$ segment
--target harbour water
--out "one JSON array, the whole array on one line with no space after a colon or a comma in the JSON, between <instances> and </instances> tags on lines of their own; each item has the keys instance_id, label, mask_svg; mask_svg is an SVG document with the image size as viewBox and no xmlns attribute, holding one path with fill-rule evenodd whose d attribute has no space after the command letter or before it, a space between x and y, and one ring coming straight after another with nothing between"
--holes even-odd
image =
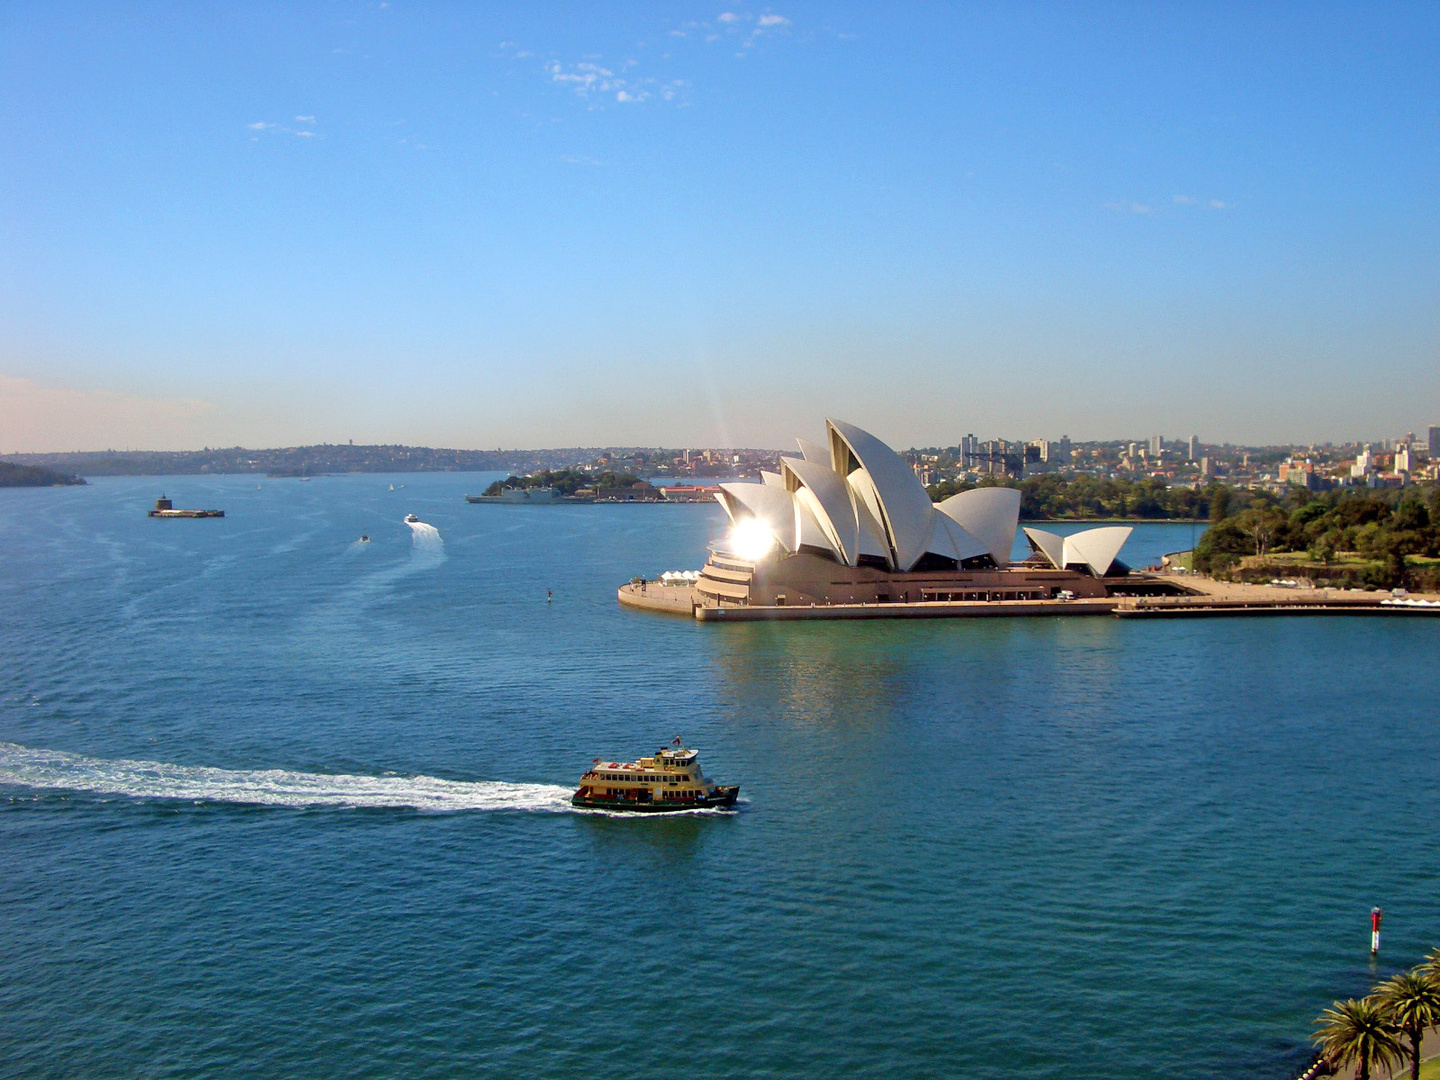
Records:
<instances>
[{"instance_id":1,"label":"harbour water","mask_svg":"<svg viewBox=\"0 0 1440 1080\"><path fill-rule=\"evenodd\" d=\"M1297 619L1132 623L1108 618L707 626L620 609L614 588L632 575L698 567L723 518L712 506L468 506L492 476L432 474L273 480L244 477L104 478L83 489L0 490L0 1076L13 1077L480 1077L677 1074L760 1077L1290 1077L1304 1065L1311 1018L1440 943L1440 742L1434 735L1440 649L1431 619ZM742 784L739 812L629 818L571 811L567 790L592 759L648 752L681 733L715 778ZM1190 526L1142 526L1122 557L1137 567L1192 541ZM224 520L155 521L144 514L162 489L182 504L224 507ZM1368 957L1368 910L1385 907L1385 947L1377 964Z\"/></svg>"}]
</instances>

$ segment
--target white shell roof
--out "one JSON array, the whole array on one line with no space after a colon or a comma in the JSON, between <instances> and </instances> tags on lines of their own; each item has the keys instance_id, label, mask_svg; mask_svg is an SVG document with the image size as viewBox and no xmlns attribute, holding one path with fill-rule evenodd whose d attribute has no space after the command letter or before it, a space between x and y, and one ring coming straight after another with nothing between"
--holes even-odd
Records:
<instances>
[{"instance_id":1,"label":"white shell roof","mask_svg":"<svg viewBox=\"0 0 1440 1080\"><path fill-rule=\"evenodd\" d=\"M794 553L803 546L830 552L839 561L854 567L862 556L877 556L893 570L910 571L927 552L958 561L990 554L999 566L1008 564L1019 512L1019 491L1003 488L977 489L951 498L937 508L910 466L885 443L853 425L828 418L829 448L798 438L802 457L781 457L779 473L762 472L762 483L724 483L718 498L733 521L753 518L765 524L785 551ZM1084 551L1099 558L1108 542L1097 540Z\"/></svg>"},{"instance_id":2,"label":"white shell roof","mask_svg":"<svg viewBox=\"0 0 1440 1080\"><path fill-rule=\"evenodd\" d=\"M1085 565L1097 576L1104 576L1109 571L1132 530L1130 526L1109 526L1085 530L1063 537L1051 532L1029 527L1024 530L1026 534L1051 564L1060 569L1077 564Z\"/></svg>"},{"instance_id":3,"label":"white shell roof","mask_svg":"<svg viewBox=\"0 0 1440 1080\"><path fill-rule=\"evenodd\" d=\"M795 549L795 532L792 496L783 488L764 484L742 483L724 483L720 485L723 497L722 502L733 521L748 516L764 524L784 550L792 553Z\"/></svg>"},{"instance_id":4,"label":"white shell roof","mask_svg":"<svg viewBox=\"0 0 1440 1080\"><path fill-rule=\"evenodd\" d=\"M909 570L922 556L933 533L933 502L910 466L888 446L867 432L845 422L827 418L827 428L831 434L832 459L838 457L837 439L843 442L866 473L877 495L881 512L880 521L886 532L896 569Z\"/></svg>"},{"instance_id":5,"label":"white shell roof","mask_svg":"<svg viewBox=\"0 0 1440 1080\"><path fill-rule=\"evenodd\" d=\"M1064 538L1067 564L1081 562L1089 566L1098 577L1108 572L1132 531L1129 526L1111 526L1085 530Z\"/></svg>"},{"instance_id":6,"label":"white shell roof","mask_svg":"<svg viewBox=\"0 0 1440 1080\"><path fill-rule=\"evenodd\" d=\"M973 489L956 494L938 504L936 508L981 542L998 566L1004 567L1010 563L1021 503L1021 492L1017 489L996 486Z\"/></svg>"},{"instance_id":7,"label":"white shell roof","mask_svg":"<svg viewBox=\"0 0 1440 1080\"><path fill-rule=\"evenodd\" d=\"M831 456L828 449L810 440L797 437L796 441L804 460L829 467L831 466Z\"/></svg>"},{"instance_id":8,"label":"white shell roof","mask_svg":"<svg viewBox=\"0 0 1440 1080\"><path fill-rule=\"evenodd\" d=\"M794 491L804 488L813 498L814 504L809 507L829 537L838 557L847 564L854 565L856 561L857 526L855 513L847 487L841 477L826 465L821 465L806 459L784 458L782 462L782 469L787 479L787 487Z\"/></svg>"},{"instance_id":9,"label":"white shell roof","mask_svg":"<svg viewBox=\"0 0 1440 1080\"><path fill-rule=\"evenodd\" d=\"M829 551L837 560L844 562L844 558L824 529L808 501L800 498L797 493L794 502L796 551L803 546Z\"/></svg>"},{"instance_id":10,"label":"white shell roof","mask_svg":"<svg viewBox=\"0 0 1440 1080\"><path fill-rule=\"evenodd\" d=\"M1058 534L1026 526L1024 530L1025 535L1047 560L1057 569L1063 569L1066 564L1064 556L1064 538Z\"/></svg>"},{"instance_id":11,"label":"white shell roof","mask_svg":"<svg viewBox=\"0 0 1440 1080\"><path fill-rule=\"evenodd\" d=\"M987 549L984 543L945 515L937 512L934 516L934 534L928 547L928 551L960 561L986 554Z\"/></svg>"}]
</instances>

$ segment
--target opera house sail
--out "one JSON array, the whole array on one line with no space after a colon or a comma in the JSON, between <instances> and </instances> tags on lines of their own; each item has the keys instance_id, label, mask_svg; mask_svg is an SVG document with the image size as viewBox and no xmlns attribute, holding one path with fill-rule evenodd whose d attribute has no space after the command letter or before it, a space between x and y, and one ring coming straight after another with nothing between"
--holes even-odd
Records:
<instances>
[{"instance_id":1,"label":"opera house sail","mask_svg":"<svg viewBox=\"0 0 1440 1080\"><path fill-rule=\"evenodd\" d=\"M798 439L800 455L781 457L778 472L765 472L760 483L723 483L717 497L731 521L727 534L715 544L695 586L697 606L763 607L1025 601L1109 597L1125 584L1129 571L1117 558L1130 530L1124 526L1089 529L1066 537L1027 527L1030 555L1018 562L1013 560L1021 501L1021 491L1001 486L973 488L935 504L908 463L881 440L854 425L827 418L825 445Z\"/></svg>"}]
</instances>

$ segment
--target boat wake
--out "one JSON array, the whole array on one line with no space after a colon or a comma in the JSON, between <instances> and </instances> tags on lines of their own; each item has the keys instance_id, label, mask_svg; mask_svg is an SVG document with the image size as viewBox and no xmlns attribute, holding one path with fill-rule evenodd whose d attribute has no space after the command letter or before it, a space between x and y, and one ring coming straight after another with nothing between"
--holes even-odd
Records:
<instances>
[{"instance_id":1,"label":"boat wake","mask_svg":"<svg viewBox=\"0 0 1440 1080\"><path fill-rule=\"evenodd\" d=\"M424 522L407 520L406 523L412 531L412 548L418 552L435 552L443 554L444 545L438 529L434 526Z\"/></svg>"},{"instance_id":2,"label":"boat wake","mask_svg":"<svg viewBox=\"0 0 1440 1080\"><path fill-rule=\"evenodd\" d=\"M77 791L142 799L162 799L206 803L291 807L406 808L435 813L503 810L541 812L571 812L571 789L557 785L454 781L428 776L376 776L304 773L281 770L232 770L123 759L109 760L0 742L0 784L40 789Z\"/></svg>"}]
</instances>

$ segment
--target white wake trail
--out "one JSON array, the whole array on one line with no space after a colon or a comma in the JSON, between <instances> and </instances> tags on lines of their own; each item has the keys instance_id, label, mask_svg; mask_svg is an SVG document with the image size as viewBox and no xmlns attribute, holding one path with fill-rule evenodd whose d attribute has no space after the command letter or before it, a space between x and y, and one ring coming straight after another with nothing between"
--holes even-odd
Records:
<instances>
[{"instance_id":1,"label":"white wake trail","mask_svg":"<svg viewBox=\"0 0 1440 1080\"><path fill-rule=\"evenodd\" d=\"M437 528L427 523L418 521L407 521L406 523L412 531L412 552L417 559L427 559L438 562L445 559L444 542Z\"/></svg>"},{"instance_id":2,"label":"white wake trail","mask_svg":"<svg viewBox=\"0 0 1440 1080\"><path fill-rule=\"evenodd\" d=\"M277 770L235 770L120 759L109 760L0 742L0 784L116 795L138 798L292 807L410 808L437 813L502 810L570 812L571 789L557 785L454 781L421 775L384 777L338 774L315 774Z\"/></svg>"}]
</instances>

